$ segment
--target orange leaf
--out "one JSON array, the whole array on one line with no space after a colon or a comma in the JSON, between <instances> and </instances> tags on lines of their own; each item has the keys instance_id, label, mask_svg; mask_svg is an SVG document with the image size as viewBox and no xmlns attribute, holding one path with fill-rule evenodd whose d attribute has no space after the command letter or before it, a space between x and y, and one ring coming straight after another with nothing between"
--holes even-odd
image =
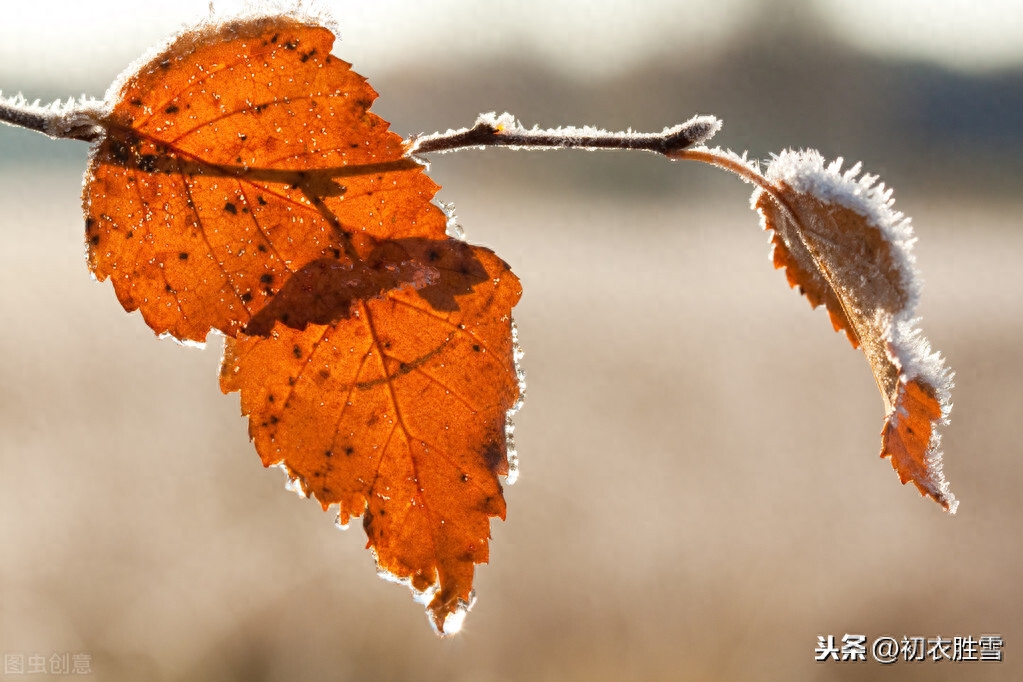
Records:
<instances>
[{"instance_id":1,"label":"orange leaf","mask_svg":"<svg viewBox=\"0 0 1023 682\"><path fill-rule=\"evenodd\" d=\"M841 159L825 168L823 157L815 152L786 152L775 158L765 174L766 184L754 192L753 205L761 213L765 229L773 230L774 266L784 268L791 286L799 287L814 307L825 304L835 329L844 331L852 343L864 351L887 409L880 456L889 457L903 484L909 481L952 513L958 505L942 474L937 424L946 422L950 407L951 374L917 329L914 314L919 288L910 247L914 238L907 218L892 210L891 194L869 174L858 179L859 166L840 174Z\"/></svg>"},{"instance_id":2,"label":"orange leaf","mask_svg":"<svg viewBox=\"0 0 1023 682\"><path fill-rule=\"evenodd\" d=\"M349 317L328 325L309 324L303 331L277 324L268 337L241 335L227 341L221 376L223 391L241 391L242 411L250 417L250 433L266 466L282 465L302 492L316 496L324 508L338 503L340 524L365 513L363 523L380 567L423 595L439 632L445 632L445 619L470 605L474 565L488 560L489 516L505 517L505 505L497 475L508 475L506 419L520 397L509 314L521 294L517 279L491 251L452 240L434 266L440 273L437 283L420 289L404 288L358 304ZM456 306L437 305L433 295L446 296L454 292Z\"/></svg>"},{"instance_id":3,"label":"orange leaf","mask_svg":"<svg viewBox=\"0 0 1023 682\"><path fill-rule=\"evenodd\" d=\"M124 80L105 118L86 178L85 203L90 266L100 280L110 278L125 310L139 310L154 331L185 341L203 341L211 328L227 335L221 378L223 392L237 391L263 464L283 467L300 493L315 495L325 509L336 503L340 524L360 515L381 570L410 585L425 602L439 633L454 632L472 601L474 565L488 560L491 516L505 517L505 504L498 476L509 476L509 417L521 397L510 313L521 293L517 279L494 253L447 236L447 216L431 202L437 188L384 121L367 110L377 95L348 64L329 55L335 37L325 28L280 16L244 20L185 33Z\"/></svg>"},{"instance_id":4,"label":"orange leaf","mask_svg":"<svg viewBox=\"0 0 1023 682\"><path fill-rule=\"evenodd\" d=\"M315 260L329 258L353 262L375 247L372 239L412 237L445 238L446 218L430 201L437 187L415 162L405 157L401 137L387 130L389 124L368 111L377 93L346 63L329 54L335 37L326 29L282 16L236 22L186 33L125 80L105 121L106 134L95 150L86 176L85 202L89 263L98 280L110 279L125 310L139 310L153 330L186 341L203 341L211 328L234 335L278 292L290 275Z\"/></svg>"}]
</instances>

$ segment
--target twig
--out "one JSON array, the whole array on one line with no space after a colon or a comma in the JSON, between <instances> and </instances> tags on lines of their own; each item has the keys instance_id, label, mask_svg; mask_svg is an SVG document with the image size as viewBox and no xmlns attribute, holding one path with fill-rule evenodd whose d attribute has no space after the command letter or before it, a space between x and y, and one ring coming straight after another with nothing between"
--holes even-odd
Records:
<instances>
[{"instance_id":1,"label":"twig","mask_svg":"<svg viewBox=\"0 0 1023 682\"><path fill-rule=\"evenodd\" d=\"M56 101L46 106L40 105L38 101L30 103L20 94L10 98L0 98L0 122L19 127L27 128L58 139L73 139L91 142L101 138L104 126L103 122L105 110L103 102L95 100L69 100L65 102Z\"/></svg>"},{"instance_id":2,"label":"twig","mask_svg":"<svg viewBox=\"0 0 1023 682\"><path fill-rule=\"evenodd\" d=\"M448 152L471 148L479 149L500 146L514 149L543 150L566 148L590 150L641 150L666 155L671 155L708 140L721 128L721 122L713 116L696 116L685 122L666 129L659 133L611 132L589 127L580 128L570 127L553 129L525 128L510 114L480 114L473 127L421 136L411 136L405 143L409 156L438 152Z\"/></svg>"},{"instance_id":3,"label":"twig","mask_svg":"<svg viewBox=\"0 0 1023 682\"><path fill-rule=\"evenodd\" d=\"M427 153L456 151L469 148L504 147L513 149L544 150L567 148L590 150L642 150L664 155L670 158L682 158L685 151L710 139L721 127L721 121L712 116L695 116L687 121L665 129L659 133L644 133L631 131L611 132L590 127L563 127L554 129L524 128L511 114L480 114L473 127L421 136L412 136L405 141L406 154L411 157ZM101 138L107 126L105 120L106 104L96 100L56 102L44 107L37 102L30 103L20 95L0 101L0 122L33 130L55 138L93 142Z\"/></svg>"}]
</instances>

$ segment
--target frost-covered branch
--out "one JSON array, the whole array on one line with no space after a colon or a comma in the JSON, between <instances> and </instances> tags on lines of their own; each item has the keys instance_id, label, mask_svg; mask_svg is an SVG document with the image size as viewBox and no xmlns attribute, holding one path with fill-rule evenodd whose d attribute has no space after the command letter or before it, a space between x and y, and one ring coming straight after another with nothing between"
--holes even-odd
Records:
<instances>
[{"instance_id":1,"label":"frost-covered branch","mask_svg":"<svg viewBox=\"0 0 1023 682\"><path fill-rule=\"evenodd\" d=\"M38 100L30 103L21 94L8 98L3 98L0 92L0 122L37 131L51 137L63 139L73 139L91 142L101 137L104 106L102 101L82 99L76 102L72 98L65 102L56 101L48 105L41 105Z\"/></svg>"},{"instance_id":2,"label":"frost-covered branch","mask_svg":"<svg viewBox=\"0 0 1023 682\"><path fill-rule=\"evenodd\" d=\"M565 127L553 129L525 128L510 114L480 114L473 127L426 135L410 137L406 142L409 155L455 151L463 149L501 146L516 149L539 150L566 148L593 150L641 150L666 155L671 155L708 140L721 128L721 122L713 116L696 116L685 122L663 130L659 133L642 133L630 131L611 132L590 127Z\"/></svg>"}]
</instances>

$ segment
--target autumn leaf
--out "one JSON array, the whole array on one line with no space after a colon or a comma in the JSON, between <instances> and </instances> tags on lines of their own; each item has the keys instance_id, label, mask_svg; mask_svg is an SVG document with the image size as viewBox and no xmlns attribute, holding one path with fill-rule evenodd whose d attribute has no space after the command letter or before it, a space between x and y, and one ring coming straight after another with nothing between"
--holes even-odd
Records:
<instances>
[{"instance_id":1,"label":"autumn leaf","mask_svg":"<svg viewBox=\"0 0 1023 682\"><path fill-rule=\"evenodd\" d=\"M844 332L852 344L864 352L884 401L886 415L882 435L881 457L889 457L903 484L912 481L922 494L929 496L952 514L958 505L942 473L939 426L947 423L953 375L917 328L916 308L920 286L911 249L914 239L909 219L892 208L891 192L872 175L862 174L859 164L841 173L842 159L826 165L820 153L787 151L773 158L764 174L743 158L729 152L700 148L683 152L676 157L708 162L731 171L756 185L750 204L761 214L763 227L772 232L772 259L776 268L784 269L790 286L798 289L814 307L824 304L835 330Z\"/></svg>"},{"instance_id":2,"label":"autumn leaf","mask_svg":"<svg viewBox=\"0 0 1023 682\"><path fill-rule=\"evenodd\" d=\"M316 497L324 507L339 504L339 523L346 525L350 517L363 515L363 524L381 568L410 584L426 601L439 631L444 632L446 619L471 605L472 565L488 561L489 516L505 517L505 507L498 475L508 475L506 420L519 394L508 313L521 295L517 280L502 261L488 251L453 241L435 267L442 273L437 283L420 290L400 289L359 303L348 318L329 325L309 324L303 331L278 324L268 337L241 335L227 341L221 377L223 391L241 391L243 412L250 416L250 431L265 465L283 465L299 490ZM454 290L459 305L447 309L430 304L431 288L445 296Z\"/></svg>"},{"instance_id":3,"label":"autumn leaf","mask_svg":"<svg viewBox=\"0 0 1023 682\"><path fill-rule=\"evenodd\" d=\"M786 152L774 158L764 174L776 191L756 190L752 202L762 216L765 229L773 230L774 263L785 270L791 286L799 287L814 306L824 303L836 329L844 331L854 346L863 349L885 404L886 417L882 433L881 457L889 457L903 484L910 481L953 514L958 504L942 474L937 425L947 423L953 376L917 329L915 312L920 289L911 248L914 239L909 219L892 209L891 191L876 183L876 176L862 175L859 163L843 173L840 159L827 165L817 152Z\"/></svg>"},{"instance_id":4,"label":"autumn leaf","mask_svg":"<svg viewBox=\"0 0 1023 682\"><path fill-rule=\"evenodd\" d=\"M153 330L186 341L203 341L211 328L232 336L268 303L293 273L315 260L332 258L354 264L375 248L377 240L410 237L446 239L446 216L430 201L437 188L417 163L405 157L401 138L368 109L377 95L349 65L330 54L334 37L327 29L279 16L206 27L184 34L122 82L104 123L106 133L94 151L86 177L85 204L89 263L98 280L110 278L125 310L139 310Z\"/></svg>"},{"instance_id":5,"label":"autumn leaf","mask_svg":"<svg viewBox=\"0 0 1023 682\"><path fill-rule=\"evenodd\" d=\"M437 188L383 120L368 111L377 94L346 63L330 55L334 38L329 30L287 16L236 21L185 33L123 80L112 99L86 176L85 203L89 264L99 280L111 279L120 302L129 311L138 309L153 331L184 341L202 342L212 328L227 336L220 382L224 392L237 391L262 463L285 468L296 490L315 497L325 509L337 504L340 524L360 515L380 570L409 585L424 602L439 633L454 632L472 602L474 566L489 559L490 517L506 517L500 477L509 475L509 417L521 397L510 313L521 293L517 278L494 253L447 236L448 217L431 201Z\"/></svg>"}]
</instances>

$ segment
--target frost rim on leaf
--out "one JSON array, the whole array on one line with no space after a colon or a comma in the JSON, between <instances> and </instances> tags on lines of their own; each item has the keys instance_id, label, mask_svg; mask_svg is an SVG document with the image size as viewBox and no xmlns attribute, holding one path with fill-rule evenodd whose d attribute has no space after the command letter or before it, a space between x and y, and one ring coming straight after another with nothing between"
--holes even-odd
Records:
<instances>
[{"instance_id":1,"label":"frost rim on leaf","mask_svg":"<svg viewBox=\"0 0 1023 682\"><path fill-rule=\"evenodd\" d=\"M249 24L286 18L305 25L326 28L336 37L340 36L337 22L329 11L312 3L304 8L301 3L287 2L280 0L264 0L260 2L249 2L244 9L232 11L220 11L210 2L211 11L204 20L196 24L183 25L180 30L163 41L148 48L143 54L128 65L113 81L105 93L104 106L110 111L128 82L159 55L166 52L184 37L207 38L222 32L233 24ZM199 42L211 42L207 39Z\"/></svg>"}]
</instances>

